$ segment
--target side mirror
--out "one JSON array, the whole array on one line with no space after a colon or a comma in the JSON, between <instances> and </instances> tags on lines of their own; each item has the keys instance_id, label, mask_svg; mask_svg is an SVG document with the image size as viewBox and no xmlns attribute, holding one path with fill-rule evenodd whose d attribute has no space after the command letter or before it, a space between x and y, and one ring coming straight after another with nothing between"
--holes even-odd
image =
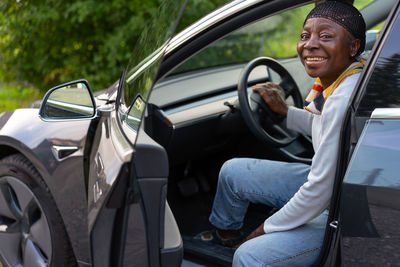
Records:
<instances>
[{"instance_id":1,"label":"side mirror","mask_svg":"<svg viewBox=\"0 0 400 267\"><path fill-rule=\"evenodd\" d=\"M95 106L95 102L89 84L86 80L77 80L57 86L49 90L44 97L39 112L40 117L45 120L62 120L85 119L90 119L94 117L96 113Z\"/></svg>"}]
</instances>

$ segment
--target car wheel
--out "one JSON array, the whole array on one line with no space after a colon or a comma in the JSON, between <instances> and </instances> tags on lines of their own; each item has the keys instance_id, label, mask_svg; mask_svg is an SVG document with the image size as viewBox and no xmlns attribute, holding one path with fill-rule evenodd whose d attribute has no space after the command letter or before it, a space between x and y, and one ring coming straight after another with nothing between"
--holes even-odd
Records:
<instances>
[{"instance_id":1,"label":"car wheel","mask_svg":"<svg viewBox=\"0 0 400 267\"><path fill-rule=\"evenodd\" d=\"M9 266L67 266L76 265L75 261L64 226L63 222L48 188L39 174L29 161L21 155L15 154L0 160L0 255L4 265Z\"/></svg>"}]
</instances>

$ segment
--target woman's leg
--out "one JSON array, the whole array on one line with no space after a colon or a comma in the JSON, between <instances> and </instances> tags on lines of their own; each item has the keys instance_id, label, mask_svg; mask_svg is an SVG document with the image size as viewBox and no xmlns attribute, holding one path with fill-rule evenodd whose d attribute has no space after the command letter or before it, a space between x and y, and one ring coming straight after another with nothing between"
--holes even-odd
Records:
<instances>
[{"instance_id":1,"label":"woman's leg","mask_svg":"<svg viewBox=\"0 0 400 267\"><path fill-rule=\"evenodd\" d=\"M217 190L213 205L212 212L209 219L214 226L220 229L240 229L249 203L262 203L273 207L280 208L285 205L304 183L310 170L310 166L302 163L291 163L275 161L244 158L237 158L225 162L220 172Z\"/></svg>"},{"instance_id":2,"label":"woman's leg","mask_svg":"<svg viewBox=\"0 0 400 267\"><path fill-rule=\"evenodd\" d=\"M319 255L322 246L327 218L327 213L323 213L311 221L299 227L289 231L277 232L269 233L250 240L241 245L236 251L234 256L233 263L234 267L242 267L293 266L300 266L302 267L309 266L314 263Z\"/></svg>"}]
</instances>

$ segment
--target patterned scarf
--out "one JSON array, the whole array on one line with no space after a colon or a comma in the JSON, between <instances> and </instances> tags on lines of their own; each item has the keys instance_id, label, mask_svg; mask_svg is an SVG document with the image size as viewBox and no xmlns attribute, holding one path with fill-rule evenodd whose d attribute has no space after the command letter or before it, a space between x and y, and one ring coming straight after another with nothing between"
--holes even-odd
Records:
<instances>
[{"instance_id":1,"label":"patterned scarf","mask_svg":"<svg viewBox=\"0 0 400 267\"><path fill-rule=\"evenodd\" d=\"M352 64L338 77L334 83L332 83L327 89L323 90L321 82L319 78L317 78L310 92L306 98L304 102L304 109L312 113L319 115L321 114L324 104L328 98L336 88L340 85L343 80L349 76L353 74L360 73L362 70L365 63L364 61L360 62L356 62Z\"/></svg>"}]
</instances>

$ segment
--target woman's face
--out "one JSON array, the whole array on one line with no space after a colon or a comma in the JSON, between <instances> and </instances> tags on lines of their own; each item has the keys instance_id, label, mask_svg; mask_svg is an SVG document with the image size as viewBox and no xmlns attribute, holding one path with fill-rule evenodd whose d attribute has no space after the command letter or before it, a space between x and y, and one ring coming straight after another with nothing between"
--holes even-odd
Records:
<instances>
[{"instance_id":1,"label":"woman's face","mask_svg":"<svg viewBox=\"0 0 400 267\"><path fill-rule=\"evenodd\" d=\"M348 31L338 24L330 20L323 18L312 18L307 20L300 35L300 39L297 46L297 51L301 61L305 68L307 73L312 77L320 77L323 87L325 88L332 84L343 71L354 61L354 57L359 47L359 40L354 39Z\"/></svg>"}]
</instances>

